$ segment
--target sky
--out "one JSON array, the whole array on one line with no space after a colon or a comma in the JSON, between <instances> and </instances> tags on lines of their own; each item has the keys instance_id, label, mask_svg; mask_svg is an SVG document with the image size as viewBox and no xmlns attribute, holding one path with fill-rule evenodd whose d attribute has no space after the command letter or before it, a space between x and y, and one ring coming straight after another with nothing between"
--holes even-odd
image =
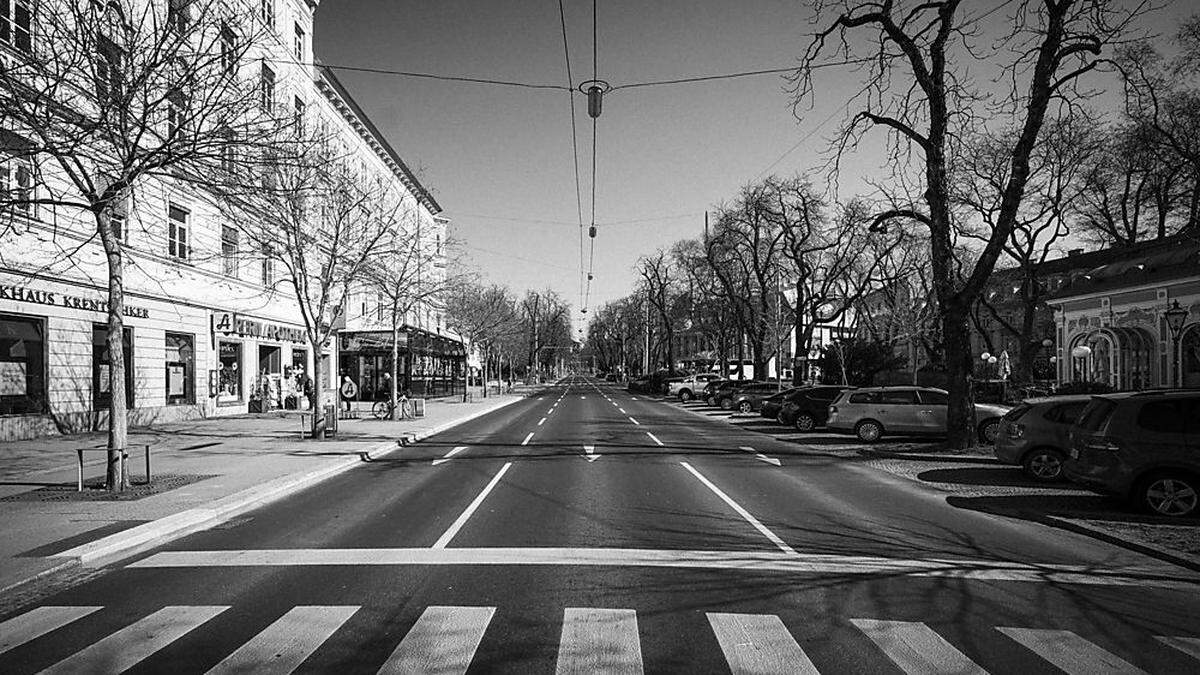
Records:
<instances>
[{"instance_id":1,"label":"sky","mask_svg":"<svg viewBox=\"0 0 1200 675\"><path fill-rule=\"evenodd\" d=\"M337 75L443 208L466 263L492 282L506 284L519 295L527 289L555 289L574 306L575 325L581 325L580 240L568 93L338 70ZM740 186L771 173L790 175L819 168L857 82L829 70L817 83L817 96L796 115L782 76L770 75L712 82L617 90L607 95L596 128L594 279L586 299L589 312L632 291L638 257L702 232L705 211L735 196ZM561 85L568 83L557 0L325 0L316 11L314 34L316 56L326 64ZM611 85L796 66L812 31L807 3L790 0L597 0L596 74ZM573 81L576 85L592 77L592 1L564 0ZM592 126L583 96L575 95L584 226L592 222ZM881 173L878 148L867 144L842 168L841 195L868 190L866 181ZM1153 22L1165 28L1194 9L1186 0L1176 0Z\"/></svg>"}]
</instances>

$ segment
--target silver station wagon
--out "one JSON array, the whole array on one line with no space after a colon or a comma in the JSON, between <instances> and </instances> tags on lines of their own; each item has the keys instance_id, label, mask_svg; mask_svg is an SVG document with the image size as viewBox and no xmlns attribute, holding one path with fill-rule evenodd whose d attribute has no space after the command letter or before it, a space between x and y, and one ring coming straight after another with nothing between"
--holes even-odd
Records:
<instances>
[{"instance_id":1,"label":"silver station wagon","mask_svg":"<svg viewBox=\"0 0 1200 675\"><path fill-rule=\"evenodd\" d=\"M833 431L855 434L861 441L869 443L877 441L885 435L946 435L948 392L940 389L905 386L863 388L846 391L831 404L827 428ZM1005 406L977 403L975 407L980 441L989 444L993 443L998 433L1001 418L1009 408Z\"/></svg>"}]
</instances>

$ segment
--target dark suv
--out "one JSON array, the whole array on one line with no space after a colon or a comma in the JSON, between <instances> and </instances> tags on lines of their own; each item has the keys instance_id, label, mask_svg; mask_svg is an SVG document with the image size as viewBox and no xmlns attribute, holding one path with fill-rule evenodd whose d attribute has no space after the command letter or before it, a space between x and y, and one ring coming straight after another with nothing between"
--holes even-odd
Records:
<instances>
[{"instance_id":1,"label":"dark suv","mask_svg":"<svg viewBox=\"0 0 1200 675\"><path fill-rule=\"evenodd\" d=\"M1150 392L1106 394L1092 397L1071 431L1072 448L1062 470L1069 479L1100 492L1114 494L1130 499L1136 506L1158 515L1177 517L1200 515L1200 389Z\"/></svg>"},{"instance_id":2,"label":"dark suv","mask_svg":"<svg viewBox=\"0 0 1200 675\"><path fill-rule=\"evenodd\" d=\"M778 416L778 421L785 425L794 425L798 431L808 432L826 424L829 414L829 406L838 398L841 393L854 387L843 385L824 385L804 388L793 392L787 396Z\"/></svg>"}]
</instances>

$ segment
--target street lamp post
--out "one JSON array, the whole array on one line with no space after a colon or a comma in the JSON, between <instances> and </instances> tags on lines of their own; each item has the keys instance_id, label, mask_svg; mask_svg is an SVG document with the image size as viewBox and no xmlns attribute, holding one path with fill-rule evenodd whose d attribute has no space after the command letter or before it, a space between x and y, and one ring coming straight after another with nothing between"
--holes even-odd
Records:
<instances>
[{"instance_id":1,"label":"street lamp post","mask_svg":"<svg viewBox=\"0 0 1200 675\"><path fill-rule=\"evenodd\" d=\"M1171 307L1164 312L1164 317L1171 333L1174 358L1173 362L1175 373L1174 379L1176 386L1182 386L1182 370L1181 343L1182 331L1190 311L1180 306L1178 300L1174 300Z\"/></svg>"}]
</instances>

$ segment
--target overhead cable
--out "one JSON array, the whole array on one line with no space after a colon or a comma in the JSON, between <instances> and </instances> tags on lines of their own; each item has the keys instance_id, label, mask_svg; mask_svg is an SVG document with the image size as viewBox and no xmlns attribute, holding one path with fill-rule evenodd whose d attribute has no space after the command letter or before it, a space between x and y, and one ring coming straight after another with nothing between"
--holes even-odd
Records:
<instances>
[{"instance_id":1,"label":"overhead cable","mask_svg":"<svg viewBox=\"0 0 1200 675\"><path fill-rule=\"evenodd\" d=\"M579 239L579 267L580 300L581 306L585 306L584 255L584 227L582 215L582 195L579 165L576 114L574 95L572 84L574 80L572 75L563 0L559 0L560 22L561 27L568 84L568 96L570 103L572 147Z\"/></svg>"}]
</instances>

